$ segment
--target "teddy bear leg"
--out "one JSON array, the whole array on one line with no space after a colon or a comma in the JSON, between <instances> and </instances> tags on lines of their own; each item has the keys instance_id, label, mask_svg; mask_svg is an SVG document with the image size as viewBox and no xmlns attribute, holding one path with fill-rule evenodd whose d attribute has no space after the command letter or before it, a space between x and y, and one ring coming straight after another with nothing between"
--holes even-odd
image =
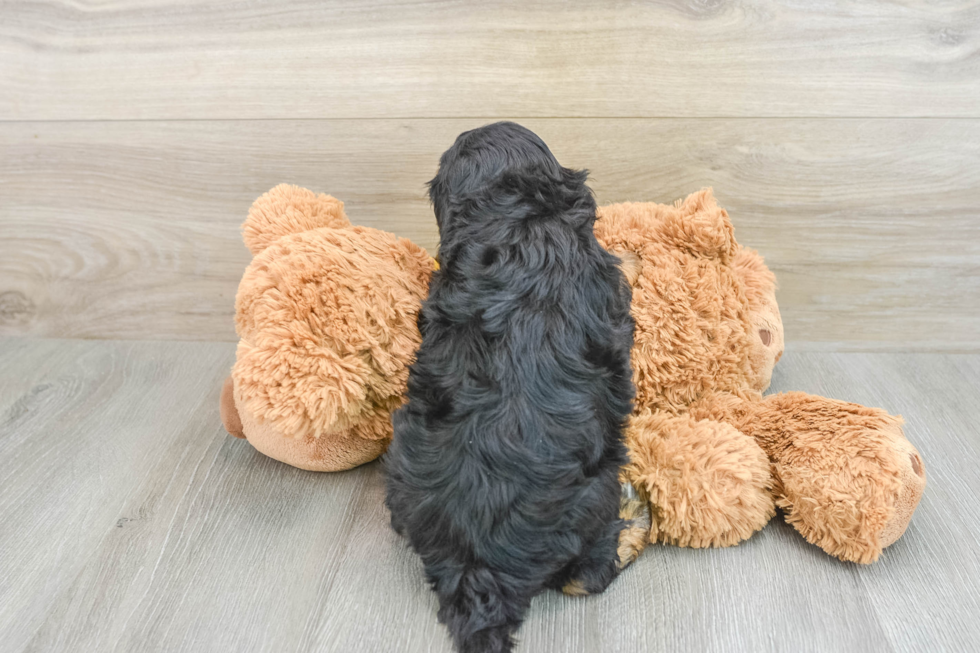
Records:
<instances>
[{"instance_id":1,"label":"teddy bear leg","mask_svg":"<svg viewBox=\"0 0 980 653\"><path fill-rule=\"evenodd\" d=\"M875 562L884 548L899 538L907 526L925 487L925 472L921 457L902 432L900 419L875 408L795 392L766 397L751 413L752 425L746 424L745 429L755 431L773 460L776 477L777 504L784 512L786 520L809 541L842 560L863 563Z\"/></svg>"},{"instance_id":2,"label":"teddy bear leg","mask_svg":"<svg viewBox=\"0 0 980 653\"><path fill-rule=\"evenodd\" d=\"M907 457L908 463L901 459L901 470L900 474L901 486L895 505L895 511L886 524L879 537L882 548L886 548L901 538L908 526L922 496L926 483L925 469L921 456L915 448L901 433L900 427L895 426L901 436L896 438L896 448Z\"/></svg>"},{"instance_id":3,"label":"teddy bear leg","mask_svg":"<svg viewBox=\"0 0 980 653\"><path fill-rule=\"evenodd\" d=\"M729 424L711 420L695 420L687 416L669 416L658 413L647 413L633 418L627 432L631 461L624 471L627 479L648 497L651 513L650 542L657 541L695 548L733 545L747 538L767 524L775 512L769 459L756 442Z\"/></svg>"}]
</instances>

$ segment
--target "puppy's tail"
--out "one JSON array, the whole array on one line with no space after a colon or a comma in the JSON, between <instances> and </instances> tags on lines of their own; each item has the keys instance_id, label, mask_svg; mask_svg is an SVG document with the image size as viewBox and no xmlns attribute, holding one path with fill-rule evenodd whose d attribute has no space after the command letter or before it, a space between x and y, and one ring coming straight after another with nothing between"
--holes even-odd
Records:
<instances>
[{"instance_id":1,"label":"puppy's tail","mask_svg":"<svg viewBox=\"0 0 980 653\"><path fill-rule=\"evenodd\" d=\"M466 569L458 578L458 582L447 593L439 592L440 604L438 619L447 626L454 640L458 653L509 653L514 645L513 634L520 625L531 598L505 588L492 571L484 567Z\"/></svg>"}]
</instances>

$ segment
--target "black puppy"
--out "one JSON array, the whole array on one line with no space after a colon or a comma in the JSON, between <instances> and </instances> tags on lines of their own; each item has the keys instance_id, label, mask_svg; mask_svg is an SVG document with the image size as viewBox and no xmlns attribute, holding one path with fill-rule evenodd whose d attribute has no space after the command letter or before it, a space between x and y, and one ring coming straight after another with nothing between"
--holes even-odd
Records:
<instances>
[{"instance_id":1,"label":"black puppy","mask_svg":"<svg viewBox=\"0 0 980 653\"><path fill-rule=\"evenodd\" d=\"M633 335L629 288L614 257L599 245L592 230L597 208L586 182L587 173L562 167L539 136L516 124L503 122L464 132L441 158L438 173L429 186L440 233L440 270L435 273L418 321L423 341L409 373L407 404L393 415L394 439L386 456L387 502L395 530L408 537L440 602L439 620L447 625L461 653L506 652L533 596L548 587L578 594L602 592L620 569L617 547L621 529L619 469L628 461L622 434L634 394L629 356Z\"/></svg>"}]
</instances>

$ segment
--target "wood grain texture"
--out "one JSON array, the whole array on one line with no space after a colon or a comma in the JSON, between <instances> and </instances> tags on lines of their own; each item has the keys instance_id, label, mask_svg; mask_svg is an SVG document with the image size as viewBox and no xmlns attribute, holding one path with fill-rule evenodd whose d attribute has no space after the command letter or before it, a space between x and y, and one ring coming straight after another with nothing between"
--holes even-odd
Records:
<instances>
[{"instance_id":1,"label":"wood grain texture","mask_svg":"<svg viewBox=\"0 0 980 653\"><path fill-rule=\"evenodd\" d=\"M5 357L0 398L0 523L0 641L2 650L27 650L60 599L72 593L80 574L104 546L104 539L123 527L137 528L153 508L152 497L143 492L142 511L125 512L127 498L149 482L160 492L172 481L179 483L185 464L197 465L208 439L202 437L198 427L214 410L214 392L234 358L230 345L187 343L181 345L14 341L2 341ZM89 599L87 604L98 609L106 604ZM100 575L112 575L111 567L99 570Z\"/></svg>"},{"instance_id":2,"label":"wood grain texture","mask_svg":"<svg viewBox=\"0 0 980 653\"><path fill-rule=\"evenodd\" d=\"M823 393L868 404L882 406L905 417L905 432L926 461L928 485L912 525L903 538L905 546L888 548L889 565L871 567L861 576L877 615L895 651L943 650L956 651L975 648L980 632L975 615L980 614L980 593L974 590L980 578L980 503L980 439L977 434L977 407L980 403L980 356L934 356L905 354L897 356L820 356L818 389ZM921 567L919 563L926 557L947 559L949 563ZM802 379L812 378L812 373L801 375Z\"/></svg>"},{"instance_id":3,"label":"wood grain texture","mask_svg":"<svg viewBox=\"0 0 980 653\"><path fill-rule=\"evenodd\" d=\"M388 526L380 467L375 463L340 475L303 472L270 460L222 431L216 409L220 380L234 356L228 343L141 343L0 340L0 349L0 561L0 649L7 651L321 651L343 653L450 653L446 631L436 623L434 597L424 585L420 563ZM712 551L653 546L603 595L581 599L548 592L534 599L517 651L544 653L571 651L969 651L980 637L980 559L975 548L980 535L980 444L975 433L976 406L980 400L980 355L787 353L776 368L773 391L801 390L884 407L907 418L906 432L925 459L929 485L907 533L871 567L842 563L808 544L779 518L743 545Z\"/></svg>"},{"instance_id":4,"label":"wood grain texture","mask_svg":"<svg viewBox=\"0 0 980 653\"><path fill-rule=\"evenodd\" d=\"M353 118L552 116L602 117L727 116L980 116L980 58L980 8L973 3L800 0L613 2L468 2L464 0L336 2L305 0L249 3L178 0L128 0L110 3L4 0L0 34L0 119Z\"/></svg>"},{"instance_id":5,"label":"wood grain texture","mask_svg":"<svg viewBox=\"0 0 980 653\"><path fill-rule=\"evenodd\" d=\"M253 198L284 180L330 193L345 201L353 222L397 232L434 251L438 237L423 185L434 173L438 157L460 131L482 124L483 120L288 121L0 123L0 318L0 333L89 338L233 340L233 298L249 257L237 230ZM978 350L980 342L980 120L753 120L538 119L522 121L542 135L566 165L591 168L598 201L651 200L669 202L703 186L713 186L721 204L730 210L740 242L760 250L780 281L779 299L791 347Z\"/></svg>"}]
</instances>

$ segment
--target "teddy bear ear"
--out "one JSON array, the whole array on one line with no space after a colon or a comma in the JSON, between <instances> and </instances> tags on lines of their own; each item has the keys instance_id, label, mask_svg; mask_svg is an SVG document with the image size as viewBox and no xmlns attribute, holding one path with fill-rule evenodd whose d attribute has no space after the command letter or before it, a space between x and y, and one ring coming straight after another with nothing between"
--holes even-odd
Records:
<instances>
[{"instance_id":1,"label":"teddy bear ear","mask_svg":"<svg viewBox=\"0 0 980 653\"><path fill-rule=\"evenodd\" d=\"M675 203L672 211L665 211L659 226L660 237L675 245L710 258L716 258L726 265L732 262L738 251L739 246L735 239L733 226L726 210L718 206L711 188L705 188Z\"/></svg>"},{"instance_id":2,"label":"teddy bear ear","mask_svg":"<svg viewBox=\"0 0 980 653\"><path fill-rule=\"evenodd\" d=\"M710 189L703 189L672 205L649 202L614 204L598 208L595 232L601 244L623 260L624 252L632 252L638 255L651 243L684 251L698 257L714 259L725 265L731 264L739 249L727 211L718 206ZM628 261L624 260L624 272L629 274Z\"/></svg>"},{"instance_id":3,"label":"teddy bear ear","mask_svg":"<svg viewBox=\"0 0 980 653\"><path fill-rule=\"evenodd\" d=\"M322 227L337 228L351 227L351 224L344 211L344 203L329 195L316 193L304 188L287 184L279 184L253 202L242 228L244 242L254 256L283 236Z\"/></svg>"}]
</instances>

